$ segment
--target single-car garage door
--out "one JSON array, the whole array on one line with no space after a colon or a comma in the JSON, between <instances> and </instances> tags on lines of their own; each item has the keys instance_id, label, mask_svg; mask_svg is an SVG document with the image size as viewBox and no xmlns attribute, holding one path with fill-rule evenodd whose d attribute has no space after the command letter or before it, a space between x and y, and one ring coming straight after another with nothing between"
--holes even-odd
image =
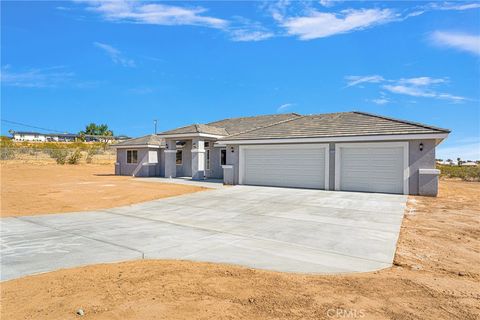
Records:
<instances>
[{"instance_id":1,"label":"single-car garage door","mask_svg":"<svg viewBox=\"0 0 480 320\"><path fill-rule=\"evenodd\" d=\"M246 146L240 147L240 184L270 186L293 187L324 189L328 188L328 145L320 144L305 144L303 145L290 145Z\"/></svg>"},{"instance_id":2,"label":"single-car garage door","mask_svg":"<svg viewBox=\"0 0 480 320\"><path fill-rule=\"evenodd\" d=\"M353 191L380 192L383 193L395 193L400 194L407 193L406 187L405 172L407 145L401 142L399 143L369 143L347 144L336 144L336 158L336 190Z\"/></svg>"}]
</instances>

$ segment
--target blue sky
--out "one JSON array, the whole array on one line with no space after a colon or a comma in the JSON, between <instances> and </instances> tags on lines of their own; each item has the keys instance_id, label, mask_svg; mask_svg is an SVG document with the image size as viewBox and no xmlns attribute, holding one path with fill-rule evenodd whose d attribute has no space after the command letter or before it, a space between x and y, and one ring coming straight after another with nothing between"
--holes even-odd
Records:
<instances>
[{"instance_id":1,"label":"blue sky","mask_svg":"<svg viewBox=\"0 0 480 320\"><path fill-rule=\"evenodd\" d=\"M438 157L480 159L480 4L473 2L360 2L324 1L232 2L211 1L185 2L16 1L1 1L1 113L2 119L60 131L77 132L90 122L106 123L118 134L137 136L152 133L154 119L158 120L159 131L193 123L202 123L230 117L291 112L307 114L359 110L450 128L453 134L439 148ZM33 130L2 121L2 135L9 130Z\"/></svg>"}]
</instances>

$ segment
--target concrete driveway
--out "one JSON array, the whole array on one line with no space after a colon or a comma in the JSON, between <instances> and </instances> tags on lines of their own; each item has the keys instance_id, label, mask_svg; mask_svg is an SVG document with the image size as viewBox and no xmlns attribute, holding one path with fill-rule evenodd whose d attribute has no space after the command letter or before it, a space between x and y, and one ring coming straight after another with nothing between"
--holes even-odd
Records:
<instances>
[{"instance_id":1,"label":"concrete driveway","mask_svg":"<svg viewBox=\"0 0 480 320\"><path fill-rule=\"evenodd\" d=\"M407 197L402 195L394 195L244 186L235 186L123 207L97 211L1 219L1 280L7 280L30 274L83 265L137 259L182 259L237 264L255 268L293 272L316 273L337 273L370 271L389 267L393 260Z\"/></svg>"}]
</instances>

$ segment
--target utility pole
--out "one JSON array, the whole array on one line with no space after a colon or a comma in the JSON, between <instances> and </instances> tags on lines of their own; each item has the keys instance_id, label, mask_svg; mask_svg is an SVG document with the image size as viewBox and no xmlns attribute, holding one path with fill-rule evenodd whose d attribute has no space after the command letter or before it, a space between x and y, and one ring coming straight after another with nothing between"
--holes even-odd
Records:
<instances>
[{"instance_id":1,"label":"utility pole","mask_svg":"<svg viewBox=\"0 0 480 320\"><path fill-rule=\"evenodd\" d=\"M154 133L157 134L157 120L154 120Z\"/></svg>"}]
</instances>

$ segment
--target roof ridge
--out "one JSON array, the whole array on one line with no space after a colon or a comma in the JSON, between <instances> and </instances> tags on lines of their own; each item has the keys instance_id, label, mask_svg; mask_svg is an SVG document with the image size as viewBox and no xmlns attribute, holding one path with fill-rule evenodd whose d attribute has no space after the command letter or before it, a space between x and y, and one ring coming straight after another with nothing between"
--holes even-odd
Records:
<instances>
[{"instance_id":1,"label":"roof ridge","mask_svg":"<svg viewBox=\"0 0 480 320\"><path fill-rule=\"evenodd\" d=\"M207 123L207 125L210 125L210 123L220 122L228 120L239 119L257 118L260 117L276 116L283 115L290 115L288 114L299 116L301 117L303 115L293 112L291 113L287 113L283 114L279 113L273 114L266 114L253 116L241 117L236 117L226 118L219 120Z\"/></svg>"},{"instance_id":2,"label":"roof ridge","mask_svg":"<svg viewBox=\"0 0 480 320\"><path fill-rule=\"evenodd\" d=\"M432 126L417 122L410 121L394 118L379 115L371 113L360 111L353 111L353 113L374 117L378 118L397 122L407 124L414 125L416 126L434 130L441 131L449 133L451 132L451 130L443 128Z\"/></svg>"},{"instance_id":3,"label":"roof ridge","mask_svg":"<svg viewBox=\"0 0 480 320\"><path fill-rule=\"evenodd\" d=\"M257 127L240 132L239 132L235 134L229 135L226 137L233 137L242 134L250 132L261 129L267 128L280 124L295 120L304 118L306 116L294 113L291 113L297 115L297 117L291 118L277 122L264 126Z\"/></svg>"}]
</instances>

